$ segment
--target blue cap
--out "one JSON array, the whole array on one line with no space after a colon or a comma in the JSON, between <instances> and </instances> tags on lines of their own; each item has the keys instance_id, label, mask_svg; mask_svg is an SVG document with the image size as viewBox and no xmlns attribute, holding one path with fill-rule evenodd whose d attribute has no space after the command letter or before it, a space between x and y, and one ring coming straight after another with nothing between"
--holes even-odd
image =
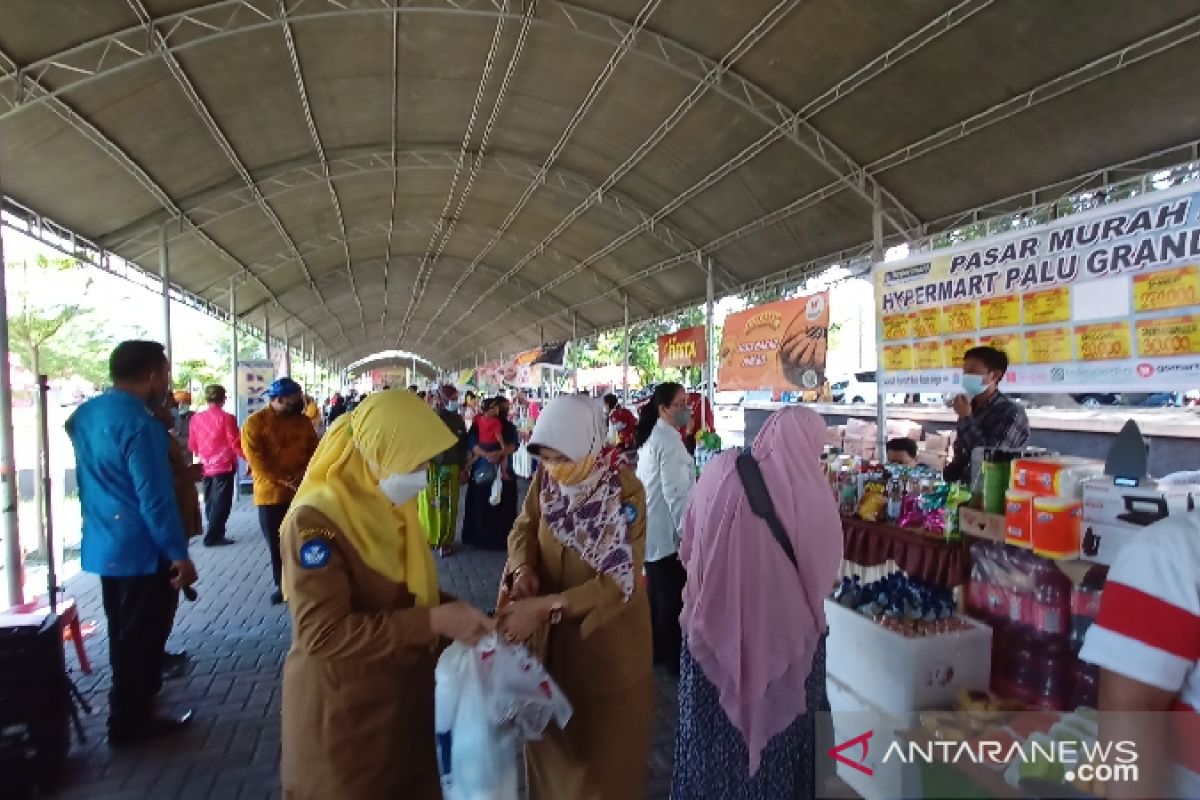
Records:
<instances>
[{"instance_id":1,"label":"blue cap","mask_svg":"<svg viewBox=\"0 0 1200 800\"><path fill-rule=\"evenodd\" d=\"M274 381L266 391L267 397L274 399L302 394L302 387L295 381L287 377L283 377Z\"/></svg>"}]
</instances>

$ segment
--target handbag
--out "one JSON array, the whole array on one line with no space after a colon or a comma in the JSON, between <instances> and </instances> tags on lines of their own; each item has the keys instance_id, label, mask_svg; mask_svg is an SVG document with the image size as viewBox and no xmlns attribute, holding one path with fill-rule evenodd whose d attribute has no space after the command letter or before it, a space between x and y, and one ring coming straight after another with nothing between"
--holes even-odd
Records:
<instances>
[{"instance_id":1,"label":"handbag","mask_svg":"<svg viewBox=\"0 0 1200 800\"><path fill-rule=\"evenodd\" d=\"M745 489L752 513L766 522L769 529L791 563L799 571L798 561L791 541L776 514L773 502L758 463L751 454L743 452L737 456L736 466L738 474Z\"/></svg>"},{"instance_id":2,"label":"handbag","mask_svg":"<svg viewBox=\"0 0 1200 800\"><path fill-rule=\"evenodd\" d=\"M497 466L487 459L481 458L475 462L472 469L471 480L478 485L486 485L492 483L498 475L498 470Z\"/></svg>"}]
</instances>

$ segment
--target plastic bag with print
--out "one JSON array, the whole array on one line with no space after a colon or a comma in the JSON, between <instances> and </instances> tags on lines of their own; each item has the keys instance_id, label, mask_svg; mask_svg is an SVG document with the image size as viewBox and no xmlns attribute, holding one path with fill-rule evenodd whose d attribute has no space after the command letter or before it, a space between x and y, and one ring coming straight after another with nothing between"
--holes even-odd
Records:
<instances>
[{"instance_id":1,"label":"plastic bag with print","mask_svg":"<svg viewBox=\"0 0 1200 800\"><path fill-rule=\"evenodd\" d=\"M523 646L501 642L493 633L473 648L455 642L441 655L435 671L435 733L444 800L518 800L518 756L523 740L539 739L552 718L563 727L571 716L571 707L542 666Z\"/></svg>"}]
</instances>

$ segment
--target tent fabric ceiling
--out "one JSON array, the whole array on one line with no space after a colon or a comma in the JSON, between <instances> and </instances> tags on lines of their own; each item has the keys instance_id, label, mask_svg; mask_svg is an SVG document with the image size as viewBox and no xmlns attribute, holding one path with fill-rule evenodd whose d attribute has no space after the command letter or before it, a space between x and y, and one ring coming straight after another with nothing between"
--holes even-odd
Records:
<instances>
[{"instance_id":1,"label":"tent fabric ceiling","mask_svg":"<svg viewBox=\"0 0 1200 800\"><path fill-rule=\"evenodd\" d=\"M225 304L232 284L241 316L305 331L324 357L346 364L383 349L408 349L446 366L620 323L626 294L631 314L642 316L703 299L709 258L718 288L728 289L871 241L873 198L878 191L890 241L912 238L959 212L1200 138L1200 109L1191 95L1200 71L1200 1L986 0L572 0L112 0L8 0L0 11L0 175L6 195L155 273L164 229L175 284L198 297Z\"/></svg>"}]
</instances>

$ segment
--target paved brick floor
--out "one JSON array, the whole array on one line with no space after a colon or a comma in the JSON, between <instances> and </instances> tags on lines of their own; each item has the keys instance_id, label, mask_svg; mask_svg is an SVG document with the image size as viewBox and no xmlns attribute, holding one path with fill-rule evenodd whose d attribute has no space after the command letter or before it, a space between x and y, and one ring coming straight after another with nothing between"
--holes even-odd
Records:
<instances>
[{"instance_id":1,"label":"paved brick floor","mask_svg":"<svg viewBox=\"0 0 1200 800\"><path fill-rule=\"evenodd\" d=\"M193 548L200 577L198 602L182 604L170 646L185 649L194 657L194 669L188 677L168 683L160 702L166 711L196 710L196 723L187 734L130 751L110 752L104 735L109 677L106 634L97 578L84 574L71 582L68 591L78 599L82 617L98 624L86 644L96 670L90 677L79 674L73 652L67 655L80 689L91 700L95 712L84 721L89 742L74 747L63 787L53 798L85 800L259 800L278 797L281 668L291 636L285 608L270 606L268 556L251 506L243 500L230 523L235 546L217 549ZM468 551L441 562L442 582L447 589L488 609L494 602L503 555ZM676 699L673 681L659 674L655 738L651 761L651 798L667 798L673 754Z\"/></svg>"}]
</instances>

